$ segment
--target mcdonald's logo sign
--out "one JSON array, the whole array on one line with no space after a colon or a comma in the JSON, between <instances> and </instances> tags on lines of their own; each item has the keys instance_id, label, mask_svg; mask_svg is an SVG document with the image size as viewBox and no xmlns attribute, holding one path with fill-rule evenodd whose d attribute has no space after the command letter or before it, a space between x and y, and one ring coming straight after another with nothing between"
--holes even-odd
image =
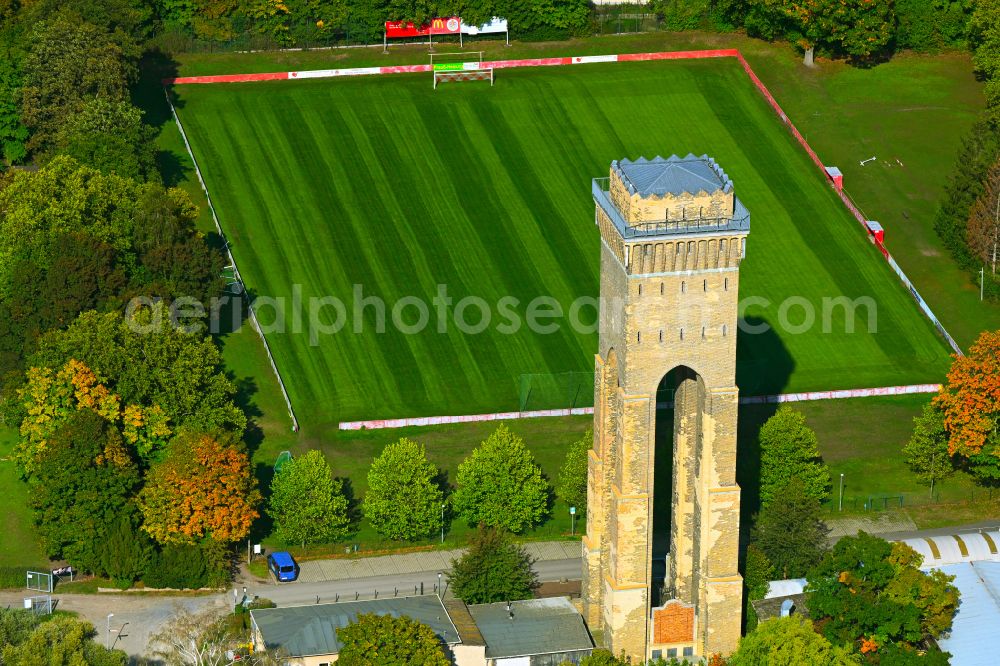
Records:
<instances>
[{"instance_id":1,"label":"mcdonald's logo sign","mask_svg":"<svg viewBox=\"0 0 1000 666\"><path fill-rule=\"evenodd\" d=\"M431 34L458 34L461 29L461 21L459 17L440 17L431 19L430 23L418 27L412 23L397 21L389 21L385 22L386 38L395 38L425 36Z\"/></svg>"}]
</instances>

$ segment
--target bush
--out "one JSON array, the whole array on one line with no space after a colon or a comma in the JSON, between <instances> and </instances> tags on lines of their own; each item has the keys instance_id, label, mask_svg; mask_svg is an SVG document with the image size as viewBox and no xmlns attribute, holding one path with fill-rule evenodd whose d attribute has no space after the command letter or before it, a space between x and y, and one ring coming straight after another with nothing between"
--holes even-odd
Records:
<instances>
[{"instance_id":1,"label":"bush","mask_svg":"<svg viewBox=\"0 0 1000 666\"><path fill-rule=\"evenodd\" d=\"M895 10L898 22L896 33L896 46L900 49L910 49L918 51L932 51L951 46L959 46L964 40L965 27L969 16L964 2L960 0L939 0L932 2L925 0L895 0Z\"/></svg>"},{"instance_id":2,"label":"bush","mask_svg":"<svg viewBox=\"0 0 1000 666\"><path fill-rule=\"evenodd\" d=\"M143 576L149 563L152 549L149 539L140 531L135 528L130 517L123 514L115 525L113 525L105 539L100 555L102 568L118 587L126 590L136 580Z\"/></svg>"},{"instance_id":3,"label":"bush","mask_svg":"<svg viewBox=\"0 0 1000 666\"><path fill-rule=\"evenodd\" d=\"M34 564L36 565L12 566L6 566L0 567L0 589L22 589L25 587L27 570L44 572L49 570L49 564Z\"/></svg>"},{"instance_id":4,"label":"bush","mask_svg":"<svg viewBox=\"0 0 1000 666\"><path fill-rule=\"evenodd\" d=\"M207 541L202 544L172 544L165 546L151 558L149 569L142 579L148 587L159 588L193 589L222 585L228 580L230 560L228 551L222 545L212 541Z\"/></svg>"}]
</instances>

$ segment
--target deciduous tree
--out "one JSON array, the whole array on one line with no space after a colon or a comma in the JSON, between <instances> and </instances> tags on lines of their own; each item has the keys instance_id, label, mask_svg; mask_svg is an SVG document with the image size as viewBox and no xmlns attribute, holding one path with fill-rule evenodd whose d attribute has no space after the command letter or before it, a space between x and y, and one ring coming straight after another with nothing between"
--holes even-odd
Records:
<instances>
[{"instance_id":1,"label":"deciduous tree","mask_svg":"<svg viewBox=\"0 0 1000 666\"><path fill-rule=\"evenodd\" d=\"M593 434L591 430L587 430L581 438L570 446L559 474L556 490L556 494L570 507L575 507L578 515L585 515L587 506L587 487L589 452L593 446Z\"/></svg>"},{"instance_id":2,"label":"deciduous tree","mask_svg":"<svg viewBox=\"0 0 1000 666\"><path fill-rule=\"evenodd\" d=\"M208 536L222 543L245 539L253 522L258 516L257 507L261 499L246 453L231 442L203 434L184 434L172 441L162 462L154 464L138 497L138 505L144 519L143 529L161 544L176 543L191 543Z\"/></svg>"},{"instance_id":3,"label":"deciduous tree","mask_svg":"<svg viewBox=\"0 0 1000 666\"><path fill-rule=\"evenodd\" d=\"M20 428L22 438L15 448L14 457L23 475L29 476L35 471L37 458L44 452L49 438L68 418L82 409L93 411L121 433L134 452L146 460L161 447L171 433L165 413L156 405L145 408L133 404L123 405L120 396L110 391L87 365L75 359L70 359L57 373L48 368L30 368L26 375L27 381L20 393L26 413Z\"/></svg>"},{"instance_id":4,"label":"deciduous tree","mask_svg":"<svg viewBox=\"0 0 1000 666\"><path fill-rule=\"evenodd\" d=\"M62 125L77 111L84 100L100 97L112 101L127 100L129 85L138 74L135 64L103 28L88 23L70 11L61 11L36 24L30 41L30 48L23 64L22 117L25 124L32 130L31 145L40 148L49 146Z\"/></svg>"},{"instance_id":5,"label":"deciduous tree","mask_svg":"<svg viewBox=\"0 0 1000 666\"><path fill-rule=\"evenodd\" d=\"M781 9L791 24L788 37L798 42L805 51L804 61L807 66L812 66L814 50L818 46L828 46L853 58L864 59L874 55L888 46L894 35L895 19L891 0L781 0Z\"/></svg>"},{"instance_id":6,"label":"deciduous tree","mask_svg":"<svg viewBox=\"0 0 1000 666\"><path fill-rule=\"evenodd\" d=\"M174 607L172 614L157 633L151 637L149 642L155 656L171 666L223 666L232 662L225 653L233 647L235 642L227 638L222 624L224 616L223 612L215 608L193 611L189 608L178 603Z\"/></svg>"},{"instance_id":7,"label":"deciduous tree","mask_svg":"<svg viewBox=\"0 0 1000 666\"><path fill-rule=\"evenodd\" d=\"M18 103L22 81L19 58L12 49L0 46L0 170L3 170L3 162L19 164L26 156L26 144L29 134L27 129L21 121Z\"/></svg>"},{"instance_id":8,"label":"deciduous tree","mask_svg":"<svg viewBox=\"0 0 1000 666\"><path fill-rule=\"evenodd\" d=\"M429 666L446 666L452 662L445 656L441 640L430 627L406 616L397 617L370 613L358 615L355 621L337 630L337 637L342 646L337 661L345 666L396 666L402 664L419 664Z\"/></svg>"},{"instance_id":9,"label":"deciduous tree","mask_svg":"<svg viewBox=\"0 0 1000 666\"><path fill-rule=\"evenodd\" d=\"M443 493L437 481L438 469L427 460L424 446L403 437L397 442L388 444L374 460L368 472L368 489L364 498L364 512L369 521L380 534L392 539L411 540L437 533L441 529Z\"/></svg>"},{"instance_id":10,"label":"deciduous tree","mask_svg":"<svg viewBox=\"0 0 1000 666\"><path fill-rule=\"evenodd\" d=\"M268 512L274 521L276 535L286 543L300 543L303 547L308 544L336 541L345 537L349 529L348 501L344 494L342 481L334 478L328 463L320 451L311 450L301 456L285 462L272 480L270 502Z\"/></svg>"},{"instance_id":11,"label":"deciduous tree","mask_svg":"<svg viewBox=\"0 0 1000 666\"><path fill-rule=\"evenodd\" d=\"M889 644L912 647L926 635L935 637L950 626L958 601L958 592L950 583L952 578L941 574L931 575L919 571L920 556L903 544L891 544L882 539L860 532L857 536L842 538L826 556L809 572L807 590L810 615L818 624L827 638L836 643L857 646L860 651L870 654Z\"/></svg>"},{"instance_id":12,"label":"deciduous tree","mask_svg":"<svg viewBox=\"0 0 1000 666\"><path fill-rule=\"evenodd\" d=\"M4 647L2 654L2 660L5 664L59 666L125 666L128 660L127 655L122 650L114 649L110 650L95 640L97 633L91 623L72 617L58 616L38 625L20 645Z\"/></svg>"},{"instance_id":13,"label":"deciduous tree","mask_svg":"<svg viewBox=\"0 0 1000 666\"><path fill-rule=\"evenodd\" d=\"M780 492L780 497L766 505L756 517L752 533L753 542L761 549L773 565L778 576L788 578L803 576L822 556L826 550L828 529L820 517L820 505L816 499L807 494L803 482L793 478Z\"/></svg>"},{"instance_id":14,"label":"deciduous tree","mask_svg":"<svg viewBox=\"0 0 1000 666\"><path fill-rule=\"evenodd\" d=\"M471 524L501 527L514 533L518 533L539 523L548 514L549 486L542 477L541 470L522 439L502 424L458 467L457 478L458 488L453 497L453 503L457 511Z\"/></svg>"},{"instance_id":15,"label":"deciduous tree","mask_svg":"<svg viewBox=\"0 0 1000 666\"><path fill-rule=\"evenodd\" d=\"M948 438L941 411L932 402L924 406L922 414L914 419L914 430L909 441L903 448L903 453L910 468L920 480L929 484L932 497L935 482L946 478L954 472L954 467L948 447Z\"/></svg>"},{"instance_id":16,"label":"deciduous tree","mask_svg":"<svg viewBox=\"0 0 1000 666\"><path fill-rule=\"evenodd\" d=\"M793 478L800 480L806 493L821 503L829 496L831 483L829 470L820 457L816 433L806 425L804 414L787 406L782 406L762 427L758 435L760 454L760 497L762 506L767 506Z\"/></svg>"},{"instance_id":17,"label":"deciduous tree","mask_svg":"<svg viewBox=\"0 0 1000 666\"><path fill-rule=\"evenodd\" d=\"M103 573L104 550L108 544L106 538L118 519L127 519L132 513L130 502L140 482L139 470L126 451L124 440L102 417L89 409L80 409L73 412L52 434L38 459L30 499L39 533L50 557L63 557L79 569Z\"/></svg>"},{"instance_id":18,"label":"deciduous tree","mask_svg":"<svg viewBox=\"0 0 1000 666\"><path fill-rule=\"evenodd\" d=\"M942 411L948 436L949 452L966 458L971 471L982 480L993 483L1000 481L1000 433L997 428L1000 423L1000 331L984 331L969 349L967 355L954 358L946 383L934 402Z\"/></svg>"},{"instance_id":19,"label":"deciduous tree","mask_svg":"<svg viewBox=\"0 0 1000 666\"><path fill-rule=\"evenodd\" d=\"M983 183L983 190L970 210L966 233L967 242L970 250L987 268L994 279L1000 279L996 277L997 264L1000 259L1000 159L990 169Z\"/></svg>"},{"instance_id":20,"label":"deciduous tree","mask_svg":"<svg viewBox=\"0 0 1000 666\"><path fill-rule=\"evenodd\" d=\"M143 112L125 100L110 100L100 96L82 102L75 113L71 114L59 127L54 136L54 150L72 157L82 164L90 166L104 173L112 173L135 179L144 180L155 174L154 130L143 122Z\"/></svg>"},{"instance_id":21,"label":"deciduous tree","mask_svg":"<svg viewBox=\"0 0 1000 666\"><path fill-rule=\"evenodd\" d=\"M996 114L1000 107L1000 0L977 0L967 26L967 38L973 53L973 62L978 74L986 80L985 91L988 105Z\"/></svg>"},{"instance_id":22,"label":"deciduous tree","mask_svg":"<svg viewBox=\"0 0 1000 666\"><path fill-rule=\"evenodd\" d=\"M861 662L846 650L833 644L822 635L817 633L808 619L795 615L786 617L774 618L764 621L742 639L737 650L728 659L729 666L799 666L807 664L830 666L855 666Z\"/></svg>"},{"instance_id":23,"label":"deciduous tree","mask_svg":"<svg viewBox=\"0 0 1000 666\"><path fill-rule=\"evenodd\" d=\"M480 527L465 553L453 563L448 578L452 593L467 603L487 603L531 598L538 585L538 578L532 567L534 561L523 548L512 542L504 532L495 528Z\"/></svg>"},{"instance_id":24,"label":"deciduous tree","mask_svg":"<svg viewBox=\"0 0 1000 666\"><path fill-rule=\"evenodd\" d=\"M765 598L769 583L774 576L774 568L764 552L756 544L749 544L746 550L744 580L744 613L746 620L746 630L751 632L757 625L758 619L751 601Z\"/></svg>"},{"instance_id":25,"label":"deciduous tree","mask_svg":"<svg viewBox=\"0 0 1000 666\"><path fill-rule=\"evenodd\" d=\"M223 371L221 353L212 338L196 333L187 333L172 325L169 308L162 302L151 307L138 309L130 319L117 312L102 314L91 312L83 313L67 329L50 332L39 340L37 353L30 359L32 365L52 368L61 367L68 359L76 358L85 363L126 403L147 407L157 404L176 431L226 432L240 436L246 425L246 417L233 401L237 388Z\"/></svg>"}]
</instances>

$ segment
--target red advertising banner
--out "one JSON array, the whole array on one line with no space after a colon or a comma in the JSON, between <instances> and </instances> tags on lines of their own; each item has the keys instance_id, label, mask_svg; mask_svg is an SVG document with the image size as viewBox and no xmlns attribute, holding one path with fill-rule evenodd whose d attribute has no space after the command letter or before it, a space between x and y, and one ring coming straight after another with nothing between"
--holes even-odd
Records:
<instances>
[{"instance_id":1,"label":"red advertising banner","mask_svg":"<svg viewBox=\"0 0 1000 666\"><path fill-rule=\"evenodd\" d=\"M459 34L461 27L461 21L459 17L448 17L446 18L434 18L429 23L418 26L411 22L393 21L385 21L385 38L401 38L445 34Z\"/></svg>"}]
</instances>

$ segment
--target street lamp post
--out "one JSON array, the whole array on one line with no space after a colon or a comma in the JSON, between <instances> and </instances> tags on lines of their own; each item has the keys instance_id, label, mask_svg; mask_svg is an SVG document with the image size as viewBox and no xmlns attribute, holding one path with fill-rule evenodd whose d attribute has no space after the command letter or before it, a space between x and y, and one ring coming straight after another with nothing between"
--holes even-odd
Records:
<instances>
[{"instance_id":1,"label":"street lamp post","mask_svg":"<svg viewBox=\"0 0 1000 666\"><path fill-rule=\"evenodd\" d=\"M576 507L572 505L569 510L571 517L571 535L575 537L575 523Z\"/></svg>"},{"instance_id":2,"label":"street lamp post","mask_svg":"<svg viewBox=\"0 0 1000 666\"><path fill-rule=\"evenodd\" d=\"M441 530L440 541L443 545L444 541L445 527L444 515L445 507L445 503L441 503Z\"/></svg>"},{"instance_id":3,"label":"street lamp post","mask_svg":"<svg viewBox=\"0 0 1000 666\"><path fill-rule=\"evenodd\" d=\"M125 622L119 629L115 630L116 634L111 646L113 648L116 646L118 641L122 636L125 628L129 622Z\"/></svg>"},{"instance_id":4,"label":"street lamp post","mask_svg":"<svg viewBox=\"0 0 1000 666\"><path fill-rule=\"evenodd\" d=\"M107 629L106 642L106 646L110 651L111 645L111 620L114 616L113 612L107 615Z\"/></svg>"},{"instance_id":5,"label":"street lamp post","mask_svg":"<svg viewBox=\"0 0 1000 666\"><path fill-rule=\"evenodd\" d=\"M438 578L438 585L437 585L439 597L443 597L442 578L442 572L438 572L437 576Z\"/></svg>"},{"instance_id":6,"label":"street lamp post","mask_svg":"<svg viewBox=\"0 0 1000 666\"><path fill-rule=\"evenodd\" d=\"M844 473L840 473L840 483L839 500L838 511L842 512L843 502Z\"/></svg>"}]
</instances>

